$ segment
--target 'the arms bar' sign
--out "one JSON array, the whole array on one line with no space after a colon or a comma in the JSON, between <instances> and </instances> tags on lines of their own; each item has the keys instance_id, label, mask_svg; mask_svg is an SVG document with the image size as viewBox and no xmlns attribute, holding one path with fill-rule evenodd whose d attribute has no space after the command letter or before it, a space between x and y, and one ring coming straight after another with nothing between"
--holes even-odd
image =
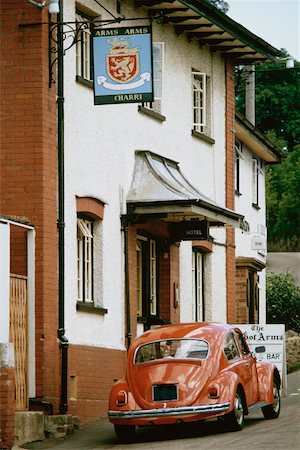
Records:
<instances>
[{"instance_id":1,"label":"'the arms bar' sign","mask_svg":"<svg viewBox=\"0 0 300 450\"><path fill-rule=\"evenodd\" d=\"M151 26L139 26L135 27L129 27L104 29L93 29L93 63L94 85L94 104L138 103L153 101L152 51L152 41Z\"/></svg>"}]
</instances>

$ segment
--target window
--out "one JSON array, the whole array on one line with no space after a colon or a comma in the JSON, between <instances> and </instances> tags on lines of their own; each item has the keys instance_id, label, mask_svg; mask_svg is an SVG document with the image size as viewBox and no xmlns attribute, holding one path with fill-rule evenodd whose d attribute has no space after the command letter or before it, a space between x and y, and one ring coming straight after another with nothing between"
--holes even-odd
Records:
<instances>
[{"instance_id":1,"label":"window","mask_svg":"<svg viewBox=\"0 0 300 450\"><path fill-rule=\"evenodd\" d=\"M78 29L78 39L76 45L76 75L81 78L85 80L92 81L93 77L92 70L92 39L89 25L85 26L82 26L82 22L88 22L92 19L77 11L76 16L76 21Z\"/></svg>"},{"instance_id":2,"label":"window","mask_svg":"<svg viewBox=\"0 0 300 450\"><path fill-rule=\"evenodd\" d=\"M142 317L147 320L158 315L158 279L157 275L158 267L157 246L157 242L153 239L143 236L138 236L137 243L137 288L137 313L138 317Z\"/></svg>"},{"instance_id":3,"label":"window","mask_svg":"<svg viewBox=\"0 0 300 450\"><path fill-rule=\"evenodd\" d=\"M240 173L241 159L243 159L243 149L242 144L240 141L236 141L235 144L235 193L238 195L240 195L241 191L240 190Z\"/></svg>"},{"instance_id":4,"label":"window","mask_svg":"<svg viewBox=\"0 0 300 450\"><path fill-rule=\"evenodd\" d=\"M194 312L195 310L194 316L194 320L199 322L204 320L204 306L203 283L203 255L198 251L193 251L192 271L193 277L193 296Z\"/></svg>"},{"instance_id":5,"label":"window","mask_svg":"<svg viewBox=\"0 0 300 450\"><path fill-rule=\"evenodd\" d=\"M237 336L238 340L240 344L240 346L242 350L242 354L246 356L247 355L251 353L247 343L244 338L242 334L239 332L238 331Z\"/></svg>"},{"instance_id":6,"label":"window","mask_svg":"<svg viewBox=\"0 0 300 450\"><path fill-rule=\"evenodd\" d=\"M150 314L152 315L156 315L157 311L157 297L156 292L157 276L157 272L156 245L156 241L152 240L150 240L150 294Z\"/></svg>"},{"instance_id":7,"label":"window","mask_svg":"<svg viewBox=\"0 0 300 450\"><path fill-rule=\"evenodd\" d=\"M240 355L238 347L235 341L234 337L231 332L230 334L227 335L224 344L224 352L226 356L227 360L232 360L240 357Z\"/></svg>"},{"instance_id":8,"label":"window","mask_svg":"<svg viewBox=\"0 0 300 450\"><path fill-rule=\"evenodd\" d=\"M163 43L157 43L153 42L153 72L154 94L154 102L147 102L143 104L143 106L154 111L154 112L161 113L161 102L163 94L163 56L164 48Z\"/></svg>"},{"instance_id":9,"label":"window","mask_svg":"<svg viewBox=\"0 0 300 450\"><path fill-rule=\"evenodd\" d=\"M142 316L142 273L143 269L142 258L142 244L141 240L138 240L137 243L137 316Z\"/></svg>"},{"instance_id":10,"label":"window","mask_svg":"<svg viewBox=\"0 0 300 450\"><path fill-rule=\"evenodd\" d=\"M172 339L170 340L165 340L152 342L144 345L137 349L134 360L135 364L139 364L151 361L166 359L169 361L173 359L185 359L190 358L200 360L204 360L208 357L209 349L209 345L206 341L197 339Z\"/></svg>"},{"instance_id":11,"label":"window","mask_svg":"<svg viewBox=\"0 0 300 450\"><path fill-rule=\"evenodd\" d=\"M77 220L77 295L78 301L89 302L93 302L93 221L79 218Z\"/></svg>"},{"instance_id":12,"label":"window","mask_svg":"<svg viewBox=\"0 0 300 450\"><path fill-rule=\"evenodd\" d=\"M77 281L77 294L76 310L80 311L103 315L107 313L107 309L103 305L103 235L102 230L103 226L104 208L105 204L99 199L92 197L82 197L76 196L77 226L77 280L74 275L74 283Z\"/></svg>"},{"instance_id":13,"label":"window","mask_svg":"<svg viewBox=\"0 0 300 450\"><path fill-rule=\"evenodd\" d=\"M252 205L257 208L259 208L259 175L263 174L262 167L263 164L261 160L260 161L253 157L252 162Z\"/></svg>"},{"instance_id":14,"label":"window","mask_svg":"<svg viewBox=\"0 0 300 450\"><path fill-rule=\"evenodd\" d=\"M193 130L199 133L205 134L209 136L211 135L211 121L210 117L211 113L210 88L210 78L204 73L192 70L192 85L193 107Z\"/></svg>"}]
</instances>

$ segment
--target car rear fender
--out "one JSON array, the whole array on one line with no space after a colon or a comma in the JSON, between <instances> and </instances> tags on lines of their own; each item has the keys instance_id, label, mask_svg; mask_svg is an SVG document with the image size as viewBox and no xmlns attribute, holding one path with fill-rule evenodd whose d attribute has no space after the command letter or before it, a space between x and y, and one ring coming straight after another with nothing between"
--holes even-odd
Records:
<instances>
[{"instance_id":1,"label":"car rear fender","mask_svg":"<svg viewBox=\"0 0 300 450\"><path fill-rule=\"evenodd\" d=\"M118 409L123 410L123 409L128 410L140 409L135 400L131 392L130 392L128 384L126 380L122 379L119 379L113 386L110 393L109 400L109 410L114 410ZM121 392L124 391L127 400L125 404L118 404L118 397L120 392Z\"/></svg>"},{"instance_id":2,"label":"car rear fender","mask_svg":"<svg viewBox=\"0 0 300 450\"><path fill-rule=\"evenodd\" d=\"M260 362L257 362L258 387L259 395L259 400L264 401L270 405L273 401L273 382L276 382L277 386L281 387L281 381L279 372L276 366L272 364Z\"/></svg>"},{"instance_id":3,"label":"car rear fender","mask_svg":"<svg viewBox=\"0 0 300 450\"><path fill-rule=\"evenodd\" d=\"M244 405L246 409L247 414L247 405L245 399L244 389L241 381L238 375L234 371L227 370L220 374L218 378L217 377L216 382L220 387L220 397L219 402L230 401L230 409L226 412L230 412L233 409L234 403L233 401L235 397L236 392L239 391L243 397Z\"/></svg>"}]
</instances>

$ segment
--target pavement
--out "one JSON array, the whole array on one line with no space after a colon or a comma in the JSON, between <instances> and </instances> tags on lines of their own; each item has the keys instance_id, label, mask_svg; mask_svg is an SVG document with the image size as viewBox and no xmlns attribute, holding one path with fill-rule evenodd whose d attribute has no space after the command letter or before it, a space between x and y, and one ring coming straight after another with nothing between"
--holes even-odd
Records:
<instances>
[{"instance_id":1,"label":"pavement","mask_svg":"<svg viewBox=\"0 0 300 450\"><path fill-rule=\"evenodd\" d=\"M41 450L46 449L71 450L85 450L125 448L133 448L129 445L119 444L115 434L113 425L106 418L87 424L83 425L67 438L51 439L25 444L20 447L14 447L14 450ZM298 434L294 431L289 430L288 425L293 428L299 419L300 383L300 370L288 375L288 389L287 396L282 398L282 403L281 425L285 426L278 432L283 436L285 427L288 434L286 439L293 439L292 435L300 437L300 431L298 428ZM176 435L178 427L169 429L169 437L165 435L165 429L162 431L157 427L151 431L150 435L144 436L144 430L139 430L139 436L134 446L136 449L140 448L155 449L158 442L165 448L169 448L170 441L164 446L162 442L169 438L172 442L171 447L175 450L179 448L186 448L190 449L195 447L183 447L176 445ZM231 450L238 448L251 449L255 448L250 424L249 428L250 436L249 446L240 447L239 443L237 447L232 446ZM267 426L279 427L274 421L262 421L263 433L267 432ZM271 447L268 446L256 447L258 449L263 448L282 449L282 446L277 446L273 443ZM207 443L208 447L202 439L203 449L211 449L212 442ZM211 437L218 433L218 428L208 431ZM247 439L248 430L243 432L243 440ZM296 447L287 445L287 448L296 449L300 449L296 444ZM226 440L225 434L222 438L223 445ZM259 425L257 425L257 430L259 433ZM209 426L214 427L213 422ZM241 434L233 433L236 436ZM247 440L243 442L247 445ZM226 443L224 448L228 448ZM216 450L220 447L215 446ZM255 422L255 416L253 422Z\"/></svg>"}]
</instances>

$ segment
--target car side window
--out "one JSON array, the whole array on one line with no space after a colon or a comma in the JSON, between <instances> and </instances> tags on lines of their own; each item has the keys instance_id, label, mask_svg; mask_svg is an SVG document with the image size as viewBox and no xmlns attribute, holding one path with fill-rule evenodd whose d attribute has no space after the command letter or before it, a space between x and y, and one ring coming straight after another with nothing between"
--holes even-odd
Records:
<instances>
[{"instance_id":1,"label":"car side window","mask_svg":"<svg viewBox=\"0 0 300 450\"><path fill-rule=\"evenodd\" d=\"M240 353L237 345L233 335L234 334L230 333L226 336L226 338L224 342L224 353L228 361L231 360L233 360L240 357Z\"/></svg>"},{"instance_id":2,"label":"car side window","mask_svg":"<svg viewBox=\"0 0 300 450\"><path fill-rule=\"evenodd\" d=\"M239 332L237 332L237 336L242 352L243 355L245 356L251 353L251 352L247 343L243 335Z\"/></svg>"}]
</instances>

